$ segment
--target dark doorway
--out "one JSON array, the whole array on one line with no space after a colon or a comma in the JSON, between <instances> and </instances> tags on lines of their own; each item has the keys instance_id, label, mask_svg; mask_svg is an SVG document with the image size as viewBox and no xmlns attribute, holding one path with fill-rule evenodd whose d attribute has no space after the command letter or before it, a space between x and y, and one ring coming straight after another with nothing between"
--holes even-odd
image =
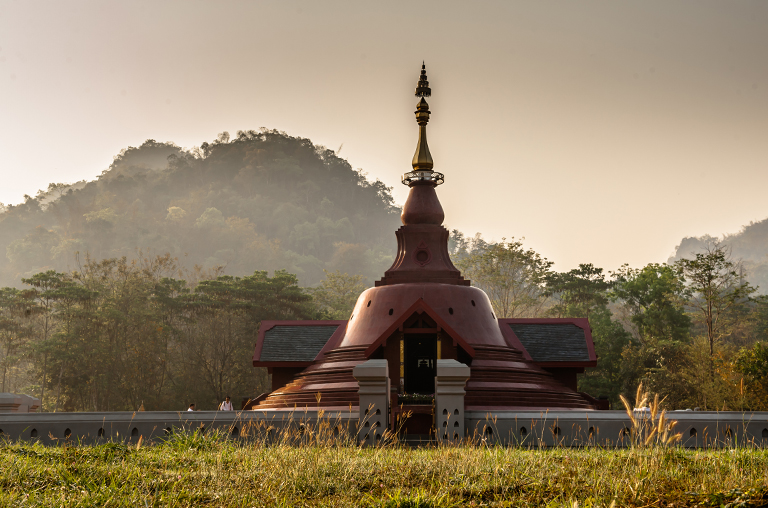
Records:
<instances>
[{"instance_id":1,"label":"dark doorway","mask_svg":"<svg viewBox=\"0 0 768 508\"><path fill-rule=\"evenodd\" d=\"M404 360L405 374L405 392L409 394L433 394L435 390L435 383L437 352L437 334L425 333L418 334L405 334L405 356Z\"/></svg>"}]
</instances>

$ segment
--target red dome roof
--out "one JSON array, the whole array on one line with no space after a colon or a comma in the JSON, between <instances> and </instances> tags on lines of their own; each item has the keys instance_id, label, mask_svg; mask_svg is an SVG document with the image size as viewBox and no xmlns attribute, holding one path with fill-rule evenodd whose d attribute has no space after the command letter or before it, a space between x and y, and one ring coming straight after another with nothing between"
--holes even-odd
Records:
<instances>
[{"instance_id":1,"label":"red dome roof","mask_svg":"<svg viewBox=\"0 0 768 508\"><path fill-rule=\"evenodd\" d=\"M387 337L411 314L406 311L422 300L436 315L443 328L450 329L454 338L466 343L469 347L480 345L506 347L507 345L501 333L489 299L482 289L468 286L430 283L411 283L371 288L363 292L359 297L347 326L347 330L340 347L366 346L367 350L378 341Z\"/></svg>"}]
</instances>

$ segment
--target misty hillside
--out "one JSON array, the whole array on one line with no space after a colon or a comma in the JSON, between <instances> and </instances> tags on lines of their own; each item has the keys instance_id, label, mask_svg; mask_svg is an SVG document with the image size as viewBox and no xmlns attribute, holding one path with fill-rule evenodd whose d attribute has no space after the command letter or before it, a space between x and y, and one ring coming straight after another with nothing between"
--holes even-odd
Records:
<instances>
[{"instance_id":1,"label":"misty hillside","mask_svg":"<svg viewBox=\"0 0 768 508\"><path fill-rule=\"evenodd\" d=\"M682 258L689 258L705 249L707 245L718 240L730 247L732 256L736 260L742 259L747 278L753 286L759 286L760 294L768 294L768 218L745 226L736 234L727 234L722 238L718 238L707 235L700 237L687 237L682 240L669 260L670 263Z\"/></svg>"},{"instance_id":2,"label":"misty hillside","mask_svg":"<svg viewBox=\"0 0 768 508\"><path fill-rule=\"evenodd\" d=\"M25 203L0 210L0 286L18 286L21 278L48 269L65 270L75 268L75 251L97 259L124 256L135 257L137 249L175 255L186 268L224 265L227 275L251 274L256 270L286 269L298 275L302 285L312 285L323 279L323 268L364 275L370 283L390 265L395 251L394 230L399 226L399 210L382 181L371 182L332 151L278 131L263 130L240 132L233 140L224 132L214 142L186 151L173 144L149 140L139 147L124 149L96 181L52 185L35 197L26 196Z\"/></svg>"}]
</instances>

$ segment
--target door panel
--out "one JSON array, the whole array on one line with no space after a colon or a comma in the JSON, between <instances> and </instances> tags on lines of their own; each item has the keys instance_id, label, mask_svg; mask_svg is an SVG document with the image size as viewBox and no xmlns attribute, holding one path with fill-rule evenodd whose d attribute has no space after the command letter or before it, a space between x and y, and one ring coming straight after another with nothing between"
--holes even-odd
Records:
<instances>
[{"instance_id":1,"label":"door panel","mask_svg":"<svg viewBox=\"0 0 768 508\"><path fill-rule=\"evenodd\" d=\"M405 392L411 394L434 394L434 380L436 373L437 347L437 334L409 334L405 333Z\"/></svg>"}]
</instances>

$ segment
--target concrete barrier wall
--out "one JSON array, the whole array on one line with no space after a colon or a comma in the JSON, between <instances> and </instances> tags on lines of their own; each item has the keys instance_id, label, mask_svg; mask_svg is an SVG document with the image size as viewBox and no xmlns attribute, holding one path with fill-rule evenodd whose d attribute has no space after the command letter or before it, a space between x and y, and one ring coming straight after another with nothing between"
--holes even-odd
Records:
<instances>
[{"instance_id":1,"label":"concrete barrier wall","mask_svg":"<svg viewBox=\"0 0 768 508\"><path fill-rule=\"evenodd\" d=\"M144 440L163 438L174 432L187 431L216 432L236 438L246 438L250 436L275 436L282 430L288 428L295 430L297 435L301 435L305 429L316 431L321 422L325 432L331 432L335 435L346 434L355 435L358 416L357 411L325 411L318 417L318 411L301 411L274 410L270 411L253 411L137 412L48 413L12 413L0 415L0 438L15 440L37 440L45 444L54 444L66 441L72 442L93 443L111 440L115 441L136 442L140 437Z\"/></svg>"},{"instance_id":2,"label":"concrete barrier wall","mask_svg":"<svg viewBox=\"0 0 768 508\"><path fill-rule=\"evenodd\" d=\"M625 411L528 411L524 412L502 411L493 413L472 411L466 414L468 436L494 443L528 446L589 446L622 447L631 445L632 434L635 430ZM768 447L768 412L712 412L672 411L665 415L670 422L676 422L671 433L682 433L681 445L689 448L749 445ZM638 414L637 419L642 421L644 417Z\"/></svg>"},{"instance_id":3,"label":"concrete barrier wall","mask_svg":"<svg viewBox=\"0 0 768 508\"><path fill-rule=\"evenodd\" d=\"M129 442L162 438L172 432L202 430L206 432L214 431L237 438L274 433L291 428L300 436L305 428L314 433L320 426L336 435L355 436L359 417L358 411L324 411L319 416L317 411L270 410L235 412L201 411L193 412L115 412L93 413L16 413L0 414L0 430L4 439L38 440L45 444L56 444L64 441L94 443L110 440ZM624 411L501 411L497 412L467 411L465 415L465 436L491 444L530 446L594 446L617 447L629 446L633 431L630 420ZM667 413L668 420L677 422L673 432L682 434L681 444L686 447L753 446L768 447L768 412L693 412L681 411Z\"/></svg>"}]
</instances>

